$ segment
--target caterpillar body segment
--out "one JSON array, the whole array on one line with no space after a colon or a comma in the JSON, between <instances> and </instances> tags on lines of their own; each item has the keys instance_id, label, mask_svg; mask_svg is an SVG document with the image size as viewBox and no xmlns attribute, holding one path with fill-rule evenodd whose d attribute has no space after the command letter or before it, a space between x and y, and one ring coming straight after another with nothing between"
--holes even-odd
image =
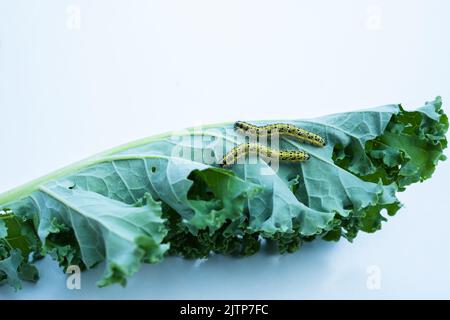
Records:
<instances>
[{"instance_id":1,"label":"caterpillar body segment","mask_svg":"<svg viewBox=\"0 0 450 320\"><path fill-rule=\"evenodd\" d=\"M219 164L219 166L223 167L227 167L237 163L238 160L248 154L256 154L266 159L271 160L277 160L295 162L305 161L309 159L310 155L303 151L288 151L290 150L284 151L276 150L269 147L265 146L255 143L245 143L235 147L226 154Z\"/></svg>"},{"instance_id":2,"label":"caterpillar body segment","mask_svg":"<svg viewBox=\"0 0 450 320\"><path fill-rule=\"evenodd\" d=\"M276 134L294 137L295 138L313 145L321 147L325 146L326 143L324 138L316 134L290 124L273 124L262 126L258 126L247 123L248 122L237 121L234 125L235 130L240 133L249 135L254 136L270 136Z\"/></svg>"}]
</instances>

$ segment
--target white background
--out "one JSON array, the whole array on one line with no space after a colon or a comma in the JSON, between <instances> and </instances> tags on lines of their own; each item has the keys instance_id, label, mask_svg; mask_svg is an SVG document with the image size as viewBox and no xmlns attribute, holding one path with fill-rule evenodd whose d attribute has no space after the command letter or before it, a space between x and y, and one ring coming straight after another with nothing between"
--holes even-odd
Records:
<instances>
[{"instance_id":1,"label":"white background","mask_svg":"<svg viewBox=\"0 0 450 320\"><path fill-rule=\"evenodd\" d=\"M81 1L0 1L0 193L96 152L139 138L171 130L207 123L241 120L305 118L392 103L402 103L410 110L441 94L447 114L450 103L450 1L402 1L357 0L351 1L212 1L113 1L109 0ZM158 265L145 266L130 280L127 289L116 286L98 290L94 284L103 271L101 266L82 275L82 290L66 289L66 275L49 259L39 262L42 280L36 285L28 284L18 294L6 286L0 287L0 299L45 298L67 299L116 298L154 299L193 298L210 299L225 298L450 298L450 250L448 197L450 166L448 161L440 164L433 179L411 187L399 197L407 205L376 234L361 234L353 244L317 242L306 245L296 254L280 256L269 251L244 259L215 256L206 261L189 261L171 257ZM379 288L370 285L377 274L380 278Z\"/></svg>"}]
</instances>

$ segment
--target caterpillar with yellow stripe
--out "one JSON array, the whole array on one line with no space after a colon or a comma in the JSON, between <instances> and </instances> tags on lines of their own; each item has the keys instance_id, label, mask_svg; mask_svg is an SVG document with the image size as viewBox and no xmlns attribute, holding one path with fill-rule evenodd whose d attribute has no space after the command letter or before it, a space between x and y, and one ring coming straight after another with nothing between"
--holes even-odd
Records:
<instances>
[{"instance_id":1,"label":"caterpillar with yellow stripe","mask_svg":"<svg viewBox=\"0 0 450 320\"><path fill-rule=\"evenodd\" d=\"M262 126L258 126L250 124L246 122L241 121L237 121L234 125L234 129L239 133L253 136L271 136L276 134L293 137L302 141L319 147L323 147L326 143L324 138L316 134L290 124L283 124L281 123Z\"/></svg>"},{"instance_id":2,"label":"caterpillar with yellow stripe","mask_svg":"<svg viewBox=\"0 0 450 320\"><path fill-rule=\"evenodd\" d=\"M255 143L245 143L235 147L226 154L219 164L220 167L227 167L237 163L238 160L248 154L257 154L264 158L271 160L275 159L283 161L297 162L309 160L310 156L309 154L303 151L289 151L291 150L284 151L272 149L272 148Z\"/></svg>"}]
</instances>

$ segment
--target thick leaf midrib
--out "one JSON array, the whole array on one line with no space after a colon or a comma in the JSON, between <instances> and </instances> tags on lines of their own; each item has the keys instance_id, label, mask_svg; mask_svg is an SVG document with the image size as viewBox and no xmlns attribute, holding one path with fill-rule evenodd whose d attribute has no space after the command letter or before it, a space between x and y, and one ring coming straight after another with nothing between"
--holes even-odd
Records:
<instances>
[{"instance_id":1,"label":"thick leaf midrib","mask_svg":"<svg viewBox=\"0 0 450 320\"><path fill-rule=\"evenodd\" d=\"M11 190L0 195L0 208L17 199L28 197L33 192L38 190L40 186L44 185L49 182L78 172L84 169L98 164L116 161L141 160L144 159L178 159L184 161L190 161L184 158L173 156L142 154L129 154L124 155L115 155L96 158L92 158L76 163L71 166L63 168L50 174L32 181L26 184Z\"/></svg>"}]
</instances>

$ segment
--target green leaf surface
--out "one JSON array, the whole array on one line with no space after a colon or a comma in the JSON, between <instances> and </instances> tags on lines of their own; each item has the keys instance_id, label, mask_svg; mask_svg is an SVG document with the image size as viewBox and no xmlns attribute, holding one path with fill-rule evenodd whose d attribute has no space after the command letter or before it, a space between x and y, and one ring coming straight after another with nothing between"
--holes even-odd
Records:
<instances>
[{"instance_id":1,"label":"green leaf surface","mask_svg":"<svg viewBox=\"0 0 450 320\"><path fill-rule=\"evenodd\" d=\"M19 274L19 268L23 261L22 253L17 249L13 249L8 257L0 261L0 283L6 282L15 289L21 289L22 286Z\"/></svg>"},{"instance_id":2,"label":"green leaf surface","mask_svg":"<svg viewBox=\"0 0 450 320\"><path fill-rule=\"evenodd\" d=\"M151 137L99 154L0 195L0 209L10 210L15 220L0 219L0 279L18 288L18 279L36 280L36 270L31 264L33 257L48 254L64 268L74 264L86 269L106 261L106 270L98 285L104 286L116 283L125 285L127 277L136 272L142 263L157 263L167 254L181 255L188 258L204 258L213 252L227 254L250 255L258 251L261 238L276 242L281 252L295 252L304 241L311 241L318 237L336 241L343 237L352 241L360 231L374 232L380 229L387 215L393 215L402 207L395 195L410 184L430 178L447 145L448 120L442 109L442 99L438 98L415 111L406 111L401 105L389 105L371 109L336 114L310 120L258 121L252 123L262 125L282 122L289 123L321 135L328 142L324 148L307 145L292 138L282 137L279 142L279 149L307 151L311 156L310 160L300 163L266 163L249 156L244 162L227 169L218 168L217 164L226 152L249 139L233 130L233 123L214 125ZM22 261L17 254L20 249Z\"/></svg>"},{"instance_id":3,"label":"green leaf surface","mask_svg":"<svg viewBox=\"0 0 450 320\"><path fill-rule=\"evenodd\" d=\"M16 289L21 289L21 280L35 282L39 279L39 275L38 271L32 262L39 257L38 253L40 249L39 243L33 227L30 221L24 220L10 213L0 215L0 283L6 282Z\"/></svg>"}]
</instances>

